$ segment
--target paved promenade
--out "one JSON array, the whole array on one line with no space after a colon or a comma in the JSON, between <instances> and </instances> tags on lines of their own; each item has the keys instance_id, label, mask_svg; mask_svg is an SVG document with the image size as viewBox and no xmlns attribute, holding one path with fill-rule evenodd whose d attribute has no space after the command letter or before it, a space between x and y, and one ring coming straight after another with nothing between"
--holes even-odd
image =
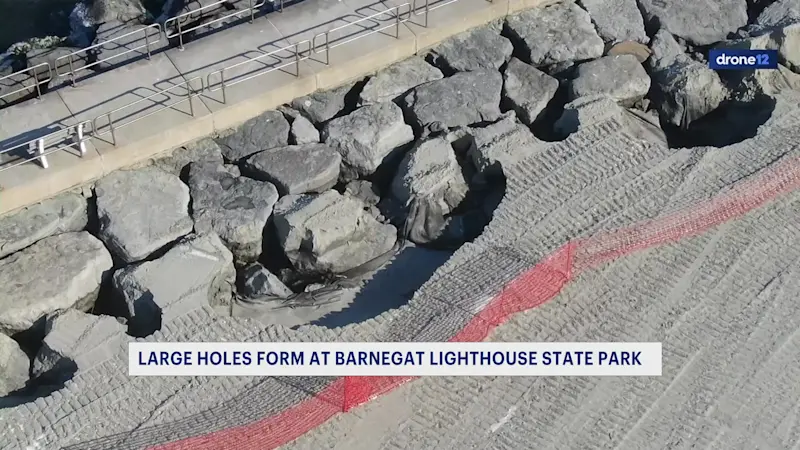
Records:
<instances>
[{"instance_id":1,"label":"paved promenade","mask_svg":"<svg viewBox=\"0 0 800 450\"><path fill-rule=\"evenodd\" d=\"M195 139L224 130L297 97L352 81L425 49L450 36L526 8L553 2L549 0L442 0L414 5L396 0L377 2L373 0L308 0L256 18L187 43L183 48L166 48L147 59L144 54L119 68L80 79L74 87L67 85L28 102L0 110L0 214L35 203L63 191L88 183L114 170L134 165ZM37 150L41 138L48 168L39 160L25 161L27 149ZM79 152L77 125L83 124L85 154ZM167 42L163 36L157 47ZM222 74L226 85L222 90Z\"/></svg>"}]
</instances>

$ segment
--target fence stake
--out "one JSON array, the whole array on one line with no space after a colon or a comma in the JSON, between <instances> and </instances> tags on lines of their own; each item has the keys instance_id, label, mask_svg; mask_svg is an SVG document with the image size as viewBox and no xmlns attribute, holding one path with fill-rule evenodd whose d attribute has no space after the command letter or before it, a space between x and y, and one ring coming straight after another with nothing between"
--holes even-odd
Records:
<instances>
[{"instance_id":1,"label":"fence stake","mask_svg":"<svg viewBox=\"0 0 800 450\"><path fill-rule=\"evenodd\" d=\"M79 148L82 157L86 152L86 145L84 139L84 124L83 122L78 124L77 129L77 136Z\"/></svg>"},{"instance_id":2,"label":"fence stake","mask_svg":"<svg viewBox=\"0 0 800 450\"><path fill-rule=\"evenodd\" d=\"M115 129L111 115L111 113L107 114L110 130L112 138L112 145L116 146L117 142L115 133Z\"/></svg>"},{"instance_id":3,"label":"fence stake","mask_svg":"<svg viewBox=\"0 0 800 450\"><path fill-rule=\"evenodd\" d=\"M49 164L45 155L44 156L45 148L44 139L42 138L37 141L37 152L41 161L43 168L45 169L49 168Z\"/></svg>"},{"instance_id":4,"label":"fence stake","mask_svg":"<svg viewBox=\"0 0 800 450\"><path fill-rule=\"evenodd\" d=\"M226 89L225 74L224 76L225 71L225 67L220 70L221 83L222 91L223 104L227 104Z\"/></svg>"},{"instance_id":5,"label":"fence stake","mask_svg":"<svg viewBox=\"0 0 800 450\"><path fill-rule=\"evenodd\" d=\"M250 22L251 24L254 23L254 19L255 13L253 5L253 0L250 0Z\"/></svg>"},{"instance_id":6,"label":"fence stake","mask_svg":"<svg viewBox=\"0 0 800 450\"><path fill-rule=\"evenodd\" d=\"M296 70L296 76L299 77L300 75L300 67L299 48L298 50L299 43L294 45L294 51Z\"/></svg>"}]
</instances>

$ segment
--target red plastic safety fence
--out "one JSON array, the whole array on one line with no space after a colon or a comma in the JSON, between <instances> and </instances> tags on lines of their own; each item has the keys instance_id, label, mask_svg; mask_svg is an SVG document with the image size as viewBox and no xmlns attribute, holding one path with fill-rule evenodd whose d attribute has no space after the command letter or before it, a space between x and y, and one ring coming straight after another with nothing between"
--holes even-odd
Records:
<instances>
[{"instance_id":1,"label":"red plastic safety fence","mask_svg":"<svg viewBox=\"0 0 800 450\"><path fill-rule=\"evenodd\" d=\"M507 284L492 300L448 340L456 342L475 342L485 340L494 329L513 315L539 306L558 295L562 288L579 273L633 252L666 244L701 233L745 214L785 193L800 188L800 161L790 159L741 183L725 193L697 203L681 210L619 230L598 233L588 238L569 242ZM290 442L327 421L337 414L348 411L396 388L412 380L412 377L344 377L333 382L320 392L280 413L249 424L153 447L152 450L206 450L247 449L270 450Z\"/></svg>"}]
</instances>

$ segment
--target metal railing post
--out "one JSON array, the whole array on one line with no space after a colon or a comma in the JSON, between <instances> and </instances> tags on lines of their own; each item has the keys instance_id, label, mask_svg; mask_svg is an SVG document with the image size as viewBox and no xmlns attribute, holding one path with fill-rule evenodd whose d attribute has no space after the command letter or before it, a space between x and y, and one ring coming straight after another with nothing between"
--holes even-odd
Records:
<instances>
[{"instance_id":1,"label":"metal railing post","mask_svg":"<svg viewBox=\"0 0 800 450\"><path fill-rule=\"evenodd\" d=\"M115 129L112 117L111 118L111 113L108 113L107 115L109 123L110 131L112 138L112 145L116 146L117 144Z\"/></svg>"},{"instance_id":2,"label":"metal railing post","mask_svg":"<svg viewBox=\"0 0 800 450\"><path fill-rule=\"evenodd\" d=\"M429 0L425 0L425 3L424 8L425 6L424 13L424 27L428 28L428 23L429 17L428 19L430 9L429 6Z\"/></svg>"},{"instance_id":3,"label":"metal railing post","mask_svg":"<svg viewBox=\"0 0 800 450\"><path fill-rule=\"evenodd\" d=\"M284 9L284 0L280 0L280 7L279 12L281 12L282 13Z\"/></svg>"},{"instance_id":4,"label":"metal railing post","mask_svg":"<svg viewBox=\"0 0 800 450\"><path fill-rule=\"evenodd\" d=\"M145 40L146 49L147 55L147 59L150 60L151 58L151 52L149 34L148 32L149 28L144 28Z\"/></svg>"},{"instance_id":5,"label":"metal railing post","mask_svg":"<svg viewBox=\"0 0 800 450\"><path fill-rule=\"evenodd\" d=\"M37 152L39 156L38 158L41 162L44 169L45 169L49 168L49 164L45 155L45 147L44 138L42 138L37 141Z\"/></svg>"},{"instance_id":6,"label":"metal railing post","mask_svg":"<svg viewBox=\"0 0 800 450\"><path fill-rule=\"evenodd\" d=\"M85 155L86 151L86 145L84 139L84 122L82 122L77 125L77 136L78 144L81 155L81 156Z\"/></svg>"},{"instance_id":7,"label":"metal railing post","mask_svg":"<svg viewBox=\"0 0 800 450\"><path fill-rule=\"evenodd\" d=\"M400 7L398 6L394 8L395 10L395 37L399 39L399 37L400 31L399 33L400 25Z\"/></svg>"},{"instance_id":8,"label":"metal railing post","mask_svg":"<svg viewBox=\"0 0 800 450\"><path fill-rule=\"evenodd\" d=\"M250 22L251 24L254 23L255 15L254 5L253 0L251 0L249 1L250 5Z\"/></svg>"},{"instance_id":9,"label":"metal railing post","mask_svg":"<svg viewBox=\"0 0 800 450\"><path fill-rule=\"evenodd\" d=\"M296 76L299 77L300 75L300 66L299 47L299 43L298 43L294 45L295 67L296 65Z\"/></svg>"},{"instance_id":10,"label":"metal railing post","mask_svg":"<svg viewBox=\"0 0 800 450\"><path fill-rule=\"evenodd\" d=\"M41 98L42 92L41 94L41 89L38 75L38 71L34 68L33 73L34 81L36 85L37 98ZM48 71L49 69L49 63L48 65Z\"/></svg>"},{"instance_id":11,"label":"metal railing post","mask_svg":"<svg viewBox=\"0 0 800 450\"><path fill-rule=\"evenodd\" d=\"M72 88L76 86L75 72L74 69L73 59L73 55L74 54L70 53L68 58L70 71L70 76Z\"/></svg>"},{"instance_id":12,"label":"metal railing post","mask_svg":"<svg viewBox=\"0 0 800 450\"><path fill-rule=\"evenodd\" d=\"M182 29L180 20L176 20L177 27L178 31L179 43L179 51L183 51L184 49L183 38L182 33Z\"/></svg>"},{"instance_id":13,"label":"metal railing post","mask_svg":"<svg viewBox=\"0 0 800 450\"><path fill-rule=\"evenodd\" d=\"M222 92L223 104L227 104L226 88L225 73L225 68L220 69L221 84Z\"/></svg>"},{"instance_id":14,"label":"metal railing post","mask_svg":"<svg viewBox=\"0 0 800 450\"><path fill-rule=\"evenodd\" d=\"M325 33L325 46L326 60L325 64L328 65L330 64L330 50L329 37L329 33L327 30Z\"/></svg>"}]
</instances>

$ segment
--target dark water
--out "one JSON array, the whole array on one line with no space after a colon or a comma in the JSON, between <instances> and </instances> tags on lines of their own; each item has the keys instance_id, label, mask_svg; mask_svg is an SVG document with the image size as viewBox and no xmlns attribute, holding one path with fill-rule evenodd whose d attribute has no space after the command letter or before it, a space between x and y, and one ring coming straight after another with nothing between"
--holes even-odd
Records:
<instances>
[{"instance_id":1,"label":"dark water","mask_svg":"<svg viewBox=\"0 0 800 450\"><path fill-rule=\"evenodd\" d=\"M70 31L69 20L69 14L79 1L73 0L0 0L0 52L17 42L36 37L55 36L68 36Z\"/></svg>"}]
</instances>

